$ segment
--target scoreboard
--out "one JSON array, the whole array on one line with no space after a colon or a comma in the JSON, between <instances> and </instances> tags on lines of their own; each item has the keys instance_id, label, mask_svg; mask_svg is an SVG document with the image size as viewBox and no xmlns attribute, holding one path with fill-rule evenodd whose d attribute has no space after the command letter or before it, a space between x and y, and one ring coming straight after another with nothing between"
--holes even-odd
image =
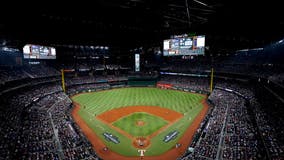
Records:
<instances>
[{"instance_id":1,"label":"scoreboard","mask_svg":"<svg viewBox=\"0 0 284 160\"><path fill-rule=\"evenodd\" d=\"M23 47L24 60L25 59L56 59L56 51L54 47L52 47L36 45L34 45L28 44Z\"/></svg>"},{"instance_id":2,"label":"scoreboard","mask_svg":"<svg viewBox=\"0 0 284 160\"><path fill-rule=\"evenodd\" d=\"M196 36L180 35L182 36L177 36L170 39L164 40L163 45L163 55L166 56L193 55L204 55L205 51L205 37L204 35Z\"/></svg>"}]
</instances>

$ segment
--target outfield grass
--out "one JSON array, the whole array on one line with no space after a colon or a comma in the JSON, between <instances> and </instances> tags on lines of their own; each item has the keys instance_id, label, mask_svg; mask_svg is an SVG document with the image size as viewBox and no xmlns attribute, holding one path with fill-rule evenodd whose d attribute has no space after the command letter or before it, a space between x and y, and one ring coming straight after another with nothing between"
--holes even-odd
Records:
<instances>
[{"instance_id":1,"label":"outfield grass","mask_svg":"<svg viewBox=\"0 0 284 160\"><path fill-rule=\"evenodd\" d=\"M138 156L137 148L132 147L132 141L128 138L118 132L94 117L104 112L112 109L117 108L128 106L158 106L170 109L184 114L184 116L179 120L165 130L161 132L156 136L151 139L151 145L147 149L146 156L150 156L159 155L165 152L173 147L181 136L201 110L203 106L200 102L204 97L201 95L178 91L172 90L164 90L156 88L147 88L139 87L135 88L125 88L102 91L83 94L78 95L71 98L82 106L79 112L79 114L84 120L95 132L104 142L109 148L118 153L125 156ZM102 135L106 131L110 132L115 135L118 136L121 143L120 144L116 144L106 141ZM164 143L163 139L167 134L174 130L178 130L180 133L176 139L168 143Z\"/></svg>"},{"instance_id":2,"label":"outfield grass","mask_svg":"<svg viewBox=\"0 0 284 160\"><path fill-rule=\"evenodd\" d=\"M148 114L149 113L137 112L139 113L134 113L130 115L124 117L114 122L113 125L123 130L133 136L147 136L153 133L158 130L162 127L168 124L168 122L159 117ZM138 121L142 121L145 123L143 126L139 126L135 123Z\"/></svg>"}]
</instances>

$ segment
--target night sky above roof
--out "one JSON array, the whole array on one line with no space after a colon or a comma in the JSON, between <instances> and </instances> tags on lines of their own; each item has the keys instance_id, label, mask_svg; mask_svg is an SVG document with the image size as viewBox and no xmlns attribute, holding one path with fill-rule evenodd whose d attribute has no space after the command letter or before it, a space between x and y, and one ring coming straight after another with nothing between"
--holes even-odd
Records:
<instances>
[{"instance_id":1,"label":"night sky above roof","mask_svg":"<svg viewBox=\"0 0 284 160\"><path fill-rule=\"evenodd\" d=\"M93 2L68 2L63 5L51 3L44 5L40 4L36 5L23 4L16 8L12 6L1 9L0 34L0 39L6 39L10 40L18 45L22 45L26 43L55 44L76 44L91 45L96 44L134 47L152 44L160 44L164 38L168 38L174 34L190 33L203 34L208 36L207 40L209 45L219 47L235 47L240 44L240 47L252 47L266 44L284 37L284 16L281 11L281 7L280 2L266 1L268 2L254 1L249 2L242 0L233 1L223 0L183 0L179 1L175 0L98 0Z\"/></svg>"}]
</instances>

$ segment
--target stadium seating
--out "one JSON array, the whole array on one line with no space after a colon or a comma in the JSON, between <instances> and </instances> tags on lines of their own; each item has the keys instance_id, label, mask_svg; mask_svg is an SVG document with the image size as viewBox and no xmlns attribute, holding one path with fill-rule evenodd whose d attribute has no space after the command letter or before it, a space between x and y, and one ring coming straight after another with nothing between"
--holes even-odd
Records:
<instances>
[{"instance_id":1,"label":"stadium seating","mask_svg":"<svg viewBox=\"0 0 284 160\"><path fill-rule=\"evenodd\" d=\"M283 70L270 65L259 65L261 58L257 59L250 58L251 55L235 55L231 57L226 56L217 58L214 66L216 73L214 81L214 90L210 94L210 74L209 57L201 57L190 62L174 61L170 64L162 64L158 70L138 74L142 76L152 76L160 72L195 73L191 75L175 75L159 74L158 84L169 84L175 89L201 93L209 95L208 101L211 107L209 112L198 129L190 146L195 150L186 152L180 159L214 159L218 158L229 159L260 159L264 157L268 159L278 159L284 156L284 135L283 130L284 122L282 118L283 112L283 102L273 96L274 91L269 90L269 84L279 86L283 85ZM1 86L0 103L0 159L91 159L99 159L99 158L86 138L81 132L78 126L74 123L70 114L72 103L68 96L83 92L87 92L120 87L127 87L128 78L135 74L130 72L122 72L123 68L116 64L101 64L91 65L87 63L65 65L66 69L74 69L74 71L66 74L65 78L67 93L62 92L59 67L44 65L17 67L0 67L0 74ZM81 74L80 69L88 69L87 74ZM112 72L117 70L121 72Z\"/></svg>"}]
</instances>

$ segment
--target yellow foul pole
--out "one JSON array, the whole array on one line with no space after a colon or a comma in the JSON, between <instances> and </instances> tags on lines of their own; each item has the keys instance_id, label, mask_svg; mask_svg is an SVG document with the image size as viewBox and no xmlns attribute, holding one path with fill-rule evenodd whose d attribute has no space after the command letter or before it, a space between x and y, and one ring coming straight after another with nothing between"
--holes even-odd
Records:
<instances>
[{"instance_id":1,"label":"yellow foul pole","mask_svg":"<svg viewBox=\"0 0 284 160\"><path fill-rule=\"evenodd\" d=\"M61 69L61 74L62 84L62 88L64 92L66 92L65 87L64 73L64 69Z\"/></svg>"},{"instance_id":2,"label":"yellow foul pole","mask_svg":"<svg viewBox=\"0 0 284 160\"><path fill-rule=\"evenodd\" d=\"M213 73L214 71L212 67L211 69L211 74L210 87L210 94L213 90L213 75L214 77Z\"/></svg>"}]
</instances>

